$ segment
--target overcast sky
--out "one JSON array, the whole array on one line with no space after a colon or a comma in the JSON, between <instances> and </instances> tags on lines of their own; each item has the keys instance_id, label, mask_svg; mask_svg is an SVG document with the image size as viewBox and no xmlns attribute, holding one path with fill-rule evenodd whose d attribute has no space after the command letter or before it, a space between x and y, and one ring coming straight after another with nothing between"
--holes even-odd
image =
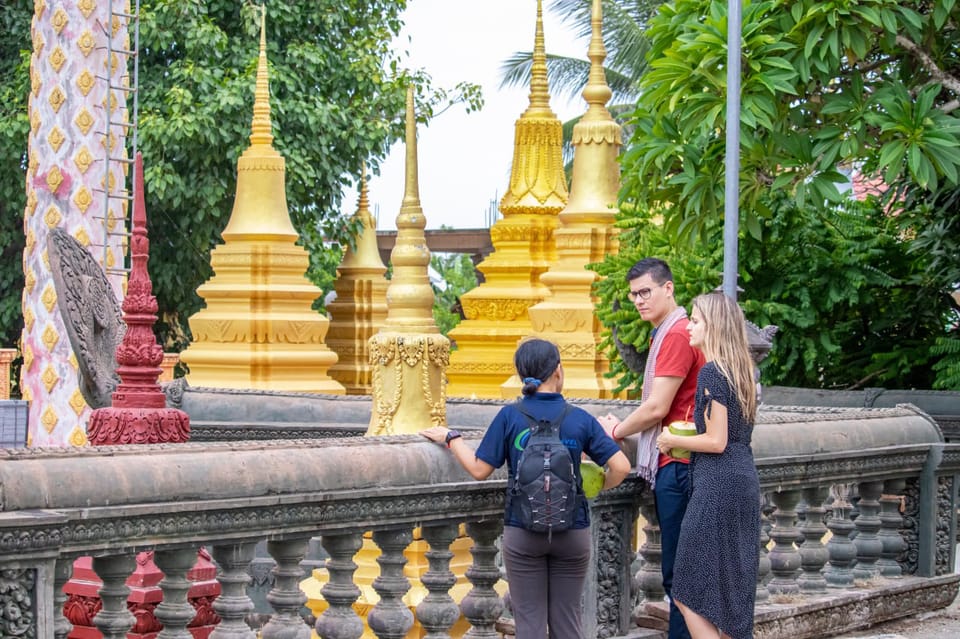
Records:
<instances>
[{"instance_id":1,"label":"overcast sky","mask_svg":"<svg viewBox=\"0 0 960 639\"><path fill-rule=\"evenodd\" d=\"M408 67L426 69L437 86L449 89L462 80L482 85L485 105L482 111L466 114L463 107L452 108L418 131L420 197L428 227L476 228L485 226L490 200L499 201L508 183L513 147L514 123L529 105L529 88L499 89L499 67L513 52L532 50L535 32L536 0L410 0L404 19L406 26L394 46L399 51L409 51ZM372 177L369 187L371 209L378 215L378 229L395 229L404 187L404 144L397 143L382 166L381 175ZM586 58L587 40L578 41L544 8L546 50L551 53ZM586 110L581 98L567 105L552 97L551 107L562 121ZM356 210L356 191L346 193L342 211L350 214Z\"/></svg>"}]
</instances>

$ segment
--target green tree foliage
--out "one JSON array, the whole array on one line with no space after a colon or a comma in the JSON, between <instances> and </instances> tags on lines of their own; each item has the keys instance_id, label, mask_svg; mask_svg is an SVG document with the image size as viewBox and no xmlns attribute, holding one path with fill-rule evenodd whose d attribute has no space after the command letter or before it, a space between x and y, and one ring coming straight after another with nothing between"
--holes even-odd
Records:
<instances>
[{"instance_id":1,"label":"green tree foliage","mask_svg":"<svg viewBox=\"0 0 960 639\"><path fill-rule=\"evenodd\" d=\"M740 208L741 220L740 277L745 309L754 322L782 327L765 369L766 382L839 388L864 384L931 387L951 356L948 346L935 347L937 339L956 334L956 306L947 293L957 284L957 252L933 228L945 228L955 216L945 197L958 188L960 122L953 114L958 96L956 30L960 10L953 0L927 2L879 0L749 2L743 7ZM622 324L621 337L642 345L646 332L625 300L624 272L639 256L656 255L672 260L684 293L711 289L720 282L726 112L726 2L704 0L681 0L663 5L645 33L651 45L623 161L621 254L597 267L612 279L603 284L604 307L620 299L622 311L601 310L606 326ZM890 188L885 198L855 205L843 190L851 166L882 175Z\"/></svg>"},{"instance_id":2,"label":"green tree foliage","mask_svg":"<svg viewBox=\"0 0 960 639\"><path fill-rule=\"evenodd\" d=\"M210 277L209 255L232 211L236 182L236 161L249 142L259 37L260 4L230 0L143 0L141 10L139 84L139 147L144 156L147 206L151 244L150 271L160 309L158 332L167 349L179 350L189 339L186 320L201 307L196 288ZM477 87L462 84L450 92L433 89L426 73L407 71L389 45L400 30L405 0L319 0L315 2L269 3L267 19L267 53L269 62L274 145L286 159L287 201L292 219L311 258L310 277L322 288L329 291L337 262L323 247L324 239L347 243L351 225L339 215L341 192L366 161L375 172L391 144L402 135L406 86L413 82L418 88L418 117L425 122L452 102L465 102L471 110L482 104ZM27 125L26 108L32 3L22 2L0 6L0 68L7 72L0 79L0 148L7 170L0 173L1 211L0 234L19 228L22 220ZM19 292L22 229L13 242L16 259L2 260L0 282ZM18 328L9 328L12 315L19 317L19 295L4 294L0 308L0 336L16 335Z\"/></svg>"},{"instance_id":3,"label":"green tree foliage","mask_svg":"<svg viewBox=\"0 0 960 639\"><path fill-rule=\"evenodd\" d=\"M439 286L434 284L435 299L433 310L433 316L438 328L443 335L447 335L461 321L460 308L460 296L478 286L475 267L469 255L461 254L450 254L438 253L431 256L430 265L443 279L444 285Z\"/></svg>"}]
</instances>

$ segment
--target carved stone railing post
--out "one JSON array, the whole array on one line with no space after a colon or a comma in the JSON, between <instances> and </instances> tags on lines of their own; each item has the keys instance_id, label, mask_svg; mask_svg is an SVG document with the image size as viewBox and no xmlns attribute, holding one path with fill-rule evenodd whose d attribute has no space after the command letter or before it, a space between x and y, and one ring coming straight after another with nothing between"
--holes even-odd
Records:
<instances>
[{"instance_id":1,"label":"carved stone railing post","mask_svg":"<svg viewBox=\"0 0 960 639\"><path fill-rule=\"evenodd\" d=\"M187 594L190 588L190 583L186 575L196 562L197 556L196 549L188 547L170 550L159 550L154 553L154 562L165 575L158 585L163 593L163 600L156 608L154 613L158 621L163 624L163 628L158 635L158 639L193 639L187 627L197 613L188 601Z\"/></svg>"},{"instance_id":2,"label":"carved stone railing post","mask_svg":"<svg viewBox=\"0 0 960 639\"><path fill-rule=\"evenodd\" d=\"M267 550L276 563L272 571L275 581L274 586L267 595L267 600L275 611L270 620L263 628L261 632L262 639L309 639L312 631L300 615L300 611L308 599L299 587L299 582L305 576L299 564L306 554L307 538L286 540L268 541Z\"/></svg>"},{"instance_id":3,"label":"carved stone railing post","mask_svg":"<svg viewBox=\"0 0 960 639\"><path fill-rule=\"evenodd\" d=\"M136 566L136 558L131 554L93 558L93 569L104 584L98 591L103 606L92 621L106 639L125 639L135 620L134 615L127 609L127 600L130 590L125 583Z\"/></svg>"},{"instance_id":4,"label":"carved stone railing post","mask_svg":"<svg viewBox=\"0 0 960 639\"><path fill-rule=\"evenodd\" d=\"M906 548L906 543L903 539L900 532L903 522L903 518L900 511L901 497L905 489L906 483L905 479L893 479L883 482L883 493L880 498L880 513L881 527L878 534L882 543L882 549L881 556L877 563L882 576L890 578L902 576L902 568L898 561L899 554Z\"/></svg>"},{"instance_id":5,"label":"carved stone railing post","mask_svg":"<svg viewBox=\"0 0 960 639\"><path fill-rule=\"evenodd\" d=\"M760 514L761 522L759 538L759 548L757 582L755 601L758 603L767 601L770 595L767 584L771 568L768 546L770 541L769 532L771 526L768 514L768 497L766 493L761 493L761 501Z\"/></svg>"},{"instance_id":6,"label":"carved stone railing post","mask_svg":"<svg viewBox=\"0 0 960 639\"><path fill-rule=\"evenodd\" d=\"M473 627L465 634L466 639L498 639L499 633L493 628L503 609L503 601L493 588L501 576L495 561L497 550L495 543L503 528L502 519L492 519L487 521L469 522L466 527L467 533L475 542L470 551L474 561L465 574L473 587L461 602L461 610Z\"/></svg>"},{"instance_id":7,"label":"carved stone railing post","mask_svg":"<svg viewBox=\"0 0 960 639\"><path fill-rule=\"evenodd\" d=\"M881 525L879 514L880 507L879 498L882 492L883 482L879 481L862 482L858 485L860 498L858 503L859 515L854 523L857 531L857 535L854 541L857 551L857 562L853 570L855 579L870 579L879 576L880 572L877 564L883 550L883 541L878 535Z\"/></svg>"},{"instance_id":8,"label":"carved stone railing post","mask_svg":"<svg viewBox=\"0 0 960 639\"><path fill-rule=\"evenodd\" d=\"M254 605L247 593L246 589L251 580L247 570L254 556L256 541L214 546L212 552L213 557L220 567L218 577L222 590L221 594L213 603L213 609L220 616L221 621L209 636L209 639L255 639L256 635L243 618L254 610Z\"/></svg>"},{"instance_id":9,"label":"carved stone railing post","mask_svg":"<svg viewBox=\"0 0 960 639\"><path fill-rule=\"evenodd\" d=\"M852 568L856 559L856 548L849 536L855 528L851 515L852 506L848 500L849 487L843 484L839 484L832 487L833 499L827 525L832 535L827 544L829 562L824 571L824 576L828 586L832 588L846 588L853 585L854 579Z\"/></svg>"},{"instance_id":10,"label":"carved stone railing post","mask_svg":"<svg viewBox=\"0 0 960 639\"><path fill-rule=\"evenodd\" d=\"M800 526L800 531L803 537L803 541L799 549L801 560L802 572L798 578L799 588L805 593L821 593L826 591L827 584L822 574L823 568L829 557L828 551L821 541L828 530L824 523L825 510L823 506L829 489L825 487L809 487L802 491L803 499L806 504L804 519Z\"/></svg>"},{"instance_id":11,"label":"carved stone railing post","mask_svg":"<svg viewBox=\"0 0 960 639\"><path fill-rule=\"evenodd\" d=\"M376 531L373 534L373 541L381 549L381 554L376 560L380 567L380 573L374 580L372 586L381 599L368 614L367 623L379 639L402 639L413 626L413 615L401 599L410 588L410 583L402 570L407 561L403 552L413 539L412 530L408 528Z\"/></svg>"},{"instance_id":12,"label":"carved stone railing post","mask_svg":"<svg viewBox=\"0 0 960 639\"><path fill-rule=\"evenodd\" d=\"M449 549L451 543L459 536L459 525L455 523L422 526L422 536L431 545L425 555L429 563L429 570L421 576L421 582L429 593L417 607L415 616L427 632L423 639L446 639L450 628L455 624L460 615L460 609L448 592L456 584L456 577L450 569L450 562L454 555Z\"/></svg>"},{"instance_id":13,"label":"carved stone railing post","mask_svg":"<svg viewBox=\"0 0 960 639\"><path fill-rule=\"evenodd\" d=\"M643 601L654 602L663 602L665 594L662 577L661 562L662 557L661 534L656 514L655 505L652 500L640 504L641 515L645 521L643 528L644 542L641 546L639 552L642 561L641 568L636 577L642 597L641 606Z\"/></svg>"},{"instance_id":14,"label":"carved stone railing post","mask_svg":"<svg viewBox=\"0 0 960 639\"><path fill-rule=\"evenodd\" d=\"M637 507L617 504L609 506L603 505L592 509L592 568L588 571L583 612L583 636L608 637L617 636L626 632L631 624L632 590L630 565L633 558L633 532L638 513Z\"/></svg>"},{"instance_id":15,"label":"carved stone railing post","mask_svg":"<svg viewBox=\"0 0 960 639\"><path fill-rule=\"evenodd\" d=\"M353 605L362 593L352 579L357 566L353 559L363 543L363 533L348 533L346 534L330 534L321 536L321 544L329 556L326 567L329 577L328 582L322 587L321 592L328 604L327 608L316 621L315 630L322 639L360 639L364 630L363 622L354 610Z\"/></svg>"},{"instance_id":16,"label":"carved stone railing post","mask_svg":"<svg viewBox=\"0 0 960 639\"><path fill-rule=\"evenodd\" d=\"M773 514L774 523L769 535L775 544L769 555L773 577L767 586L771 594L798 594L800 589L796 579L801 563L800 554L795 544L798 532L794 524L796 517L795 509L800 499L800 490L787 490L773 492L772 500L776 508Z\"/></svg>"},{"instance_id":17,"label":"carved stone railing post","mask_svg":"<svg viewBox=\"0 0 960 639\"><path fill-rule=\"evenodd\" d=\"M73 558L60 557L56 560L54 572L54 590L53 594L54 608L54 639L66 639L73 626L64 614L64 606L67 600L67 596L63 589L65 584L71 577L73 570Z\"/></svg>"}]
</instances>

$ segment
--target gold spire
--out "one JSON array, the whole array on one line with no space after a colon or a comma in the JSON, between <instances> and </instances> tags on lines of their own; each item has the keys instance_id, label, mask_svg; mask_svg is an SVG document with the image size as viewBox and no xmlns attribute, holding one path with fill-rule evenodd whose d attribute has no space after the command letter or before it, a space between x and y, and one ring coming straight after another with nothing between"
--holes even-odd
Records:
<instances>
[{"instance_id":1,"label":"gold spire","mask_svg":"<svg viewBox=\"0 0 960 639\"><path fill-rule=\"evenodd\" d=\"M512 359L518 340L533 332L527 310L551 294L540 279L556 258L554 232L558 224L557 215L567 202L568 195L562 157L562 124L550 108L541 1L538 1L530 89L530 106L515 123L515 146L508 189L500 203L503 219L496 222L490 231L494 251L478 267L486 279L481 285L462 296L461 301L466 319L448 334L457 344L447 370L449 395L500 398L502 385L513 373Z\"/></svg>"},{"instance_id":2,"label":"gold spire","mask_svg":"<svg viewBox=\"0 0 960 639\"><path fill-rule=\"evenodd\" d=\"M262 17L260 47L250 145L239 159L236 194L232 216L222 234L224 243L213 250L210 257L214 276L196 291L207 305L188 320L194 341L180 356L190 369L188 380L193 385L342 394L345 388L326 373L338 358L324 343L330 320L312 309L312 303L323 293L305 277L310 255L296 243L298 236L290 221L285 192L285 159L272 147L265 35L265 13Z\"/></svg>"},{"instance_id":3,"label":"gold spire","mask_svg":"<svg viewBox=\"0 0 960 639\"><path fill-rule=\"evenodd\" d=\"M543 337L559 344L565 372L564 393L574 397L608 398L613 395L613 382L604 375L610 367L600 348L602 328L594 312L596 301L592 288L599 276L587 268L589 264L602 261L605 256L617 253L619 248L614 225L620 173L617 159L621 142L621 129L605 106L612 94L606 80L602 64L606 56L602 40L602 10L600 0L593 0L591 21L592 33L588 51L591 66L587 84L582 94L588 105L586 112L574 128L572 139L574 146L573 172L569 201L559 216L561 227L554 232L558 260L540 279L552 291L550 296L529 310L532 328ZM515 394L520 382L515 377L503 387L504 395Z\"/></svg>"},{"instance_id":4,"label":"gold spire","mask_svg":"<svg viewBox=\"0 0 960 639\"><path fill-rule=\"evenodd\" d=\"M414 89L412 85L408 87L406 101L406 143L405 192L396 222L397 230L396 242L391 254L393 274L387 294L388 304L388 315L385 323L391 330L419 333L434 333L438 332L432 313L434 294L428 275L430 256L424 232L426 221L420 204L418 178L416 127L416 118L414 108Z\"/></svg>"},{"instance_id":5,"label":"gold spire","mask_svg":"<svg viewBox=\"0 0 960 639\"><path fill-rule=\"evenodd\" d=\"M341 272L343 267L369 269L385 273L386 269L379 255L376 233L376 224L369 208L368 190L365 165L361 172L357 209L355 216L361 223L360 231L356 239L356 248L352 249L347 245L341 264Z\"/></svg>"},{"instance_id":6,"label":"gold spire","mask_svg":"<svg viewBox=\"0 0 960 639\"><path fill-rule=\"evenodd\" d=\"M266 51L265 23L266 19L265 8L262 7L259 52L250 140L250 145L238 160L237 193L231 218L222 234L225 241L264 238L288 238L293 242L299 238L290 220L285 193L285 160L273 147L272 125L270 115L269 79Z\"/></svg>"}]
</instances>

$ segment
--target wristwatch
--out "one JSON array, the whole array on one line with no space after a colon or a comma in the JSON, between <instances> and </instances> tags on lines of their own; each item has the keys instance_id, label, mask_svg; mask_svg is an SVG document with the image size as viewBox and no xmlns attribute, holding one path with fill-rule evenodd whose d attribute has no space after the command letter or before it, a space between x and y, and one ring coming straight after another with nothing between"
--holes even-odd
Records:
<instances>
[{"instance_id":1,"label":"wristwatch","mask_svg":"<svg viewBox=\"0 0 960 639\"><path fill-rule=\"evenodd\" d=\"M445 444L449 449L451 442L455 439L463 437L460 432L452 429L448 431L445 437Z\"/></svg>"}]
</instances>

